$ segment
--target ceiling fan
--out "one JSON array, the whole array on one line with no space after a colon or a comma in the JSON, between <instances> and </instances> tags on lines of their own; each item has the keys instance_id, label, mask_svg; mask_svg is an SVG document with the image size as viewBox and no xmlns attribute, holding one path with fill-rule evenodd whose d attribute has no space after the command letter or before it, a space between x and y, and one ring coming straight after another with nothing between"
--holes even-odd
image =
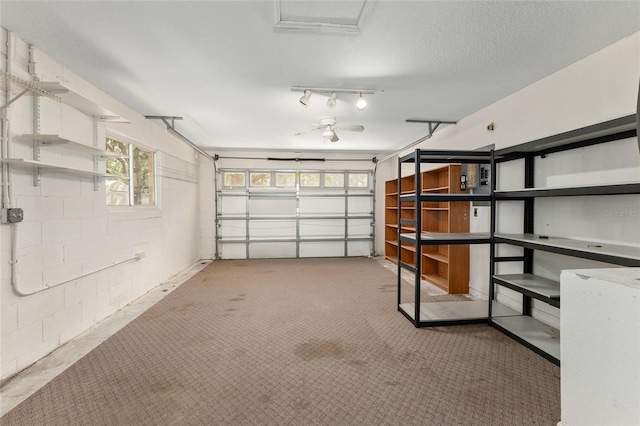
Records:
<instances>
[{"instance_id":1,"label":"ceiling fan","mask_svg":"<svg viewBox=\"0 0 640 426\"><path fill-rule=\"evenodd\" d=\"M364 131L364 126L360 125L346 124L336 124L336 120L335 117L323 117L318 124L314 124L312 128L299 132L295 133L295 135L300 135L308 133L314 131L323 129L323 135L325 142L337 142L339 139L336 133L336 130L340 130L360 132Z\"/></svg>"}]
</instances>

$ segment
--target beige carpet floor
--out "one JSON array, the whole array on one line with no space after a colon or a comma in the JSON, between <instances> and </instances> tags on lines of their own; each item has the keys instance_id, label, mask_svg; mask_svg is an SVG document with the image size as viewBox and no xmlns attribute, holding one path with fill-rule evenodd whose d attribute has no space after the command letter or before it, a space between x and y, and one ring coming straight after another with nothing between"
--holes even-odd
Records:
<instances>
[{"instance_id":1,"label":"beige carpet floor","mask_svg":"<svg viewBox=\"0 0 640 426\"><path fill-rule=\"evenodd\" d=\"M487 325L477 325L416 329L396 309L396 276L374 260L362 258L215 261L0 419L0 425L553 425L560 419L559 368Z\"/></svg>"}]
</instances>

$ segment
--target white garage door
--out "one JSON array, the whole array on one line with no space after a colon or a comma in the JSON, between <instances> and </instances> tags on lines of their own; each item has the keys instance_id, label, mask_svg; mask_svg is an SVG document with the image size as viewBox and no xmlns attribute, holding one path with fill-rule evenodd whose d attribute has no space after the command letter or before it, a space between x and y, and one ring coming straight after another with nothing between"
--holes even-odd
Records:
<instances>
[{"instance_id":1,"label":"white garage door","mask_svg":"<svg viewBox=\"0 0 640 426\"><path fill-rule=\"evenodd\" d=\"M347 170L343 171L329 170L324 171L256 170L223 169L218 172L216 214L216 256L221 259L366 256L372 255L373 247L373 176L371 171Z\"/></svg>"}]
</instances>

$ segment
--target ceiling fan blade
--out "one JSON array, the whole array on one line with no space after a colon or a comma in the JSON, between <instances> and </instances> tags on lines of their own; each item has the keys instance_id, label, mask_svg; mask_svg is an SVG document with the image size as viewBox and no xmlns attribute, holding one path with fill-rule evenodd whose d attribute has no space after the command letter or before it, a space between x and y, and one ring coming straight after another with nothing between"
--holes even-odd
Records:
<instances>
[{"instance_id":1,"label":"ceiling fan blade","mask_svg":"<svg viewBox=\"0 0 640 426\"><path fill-rule=\"evenodd\" d=\"M361 132L364 130L364 126L360 125L346 124L339 124L333 127L342 130L350 131Z\"/></svg>"},{"instance_id":2,"label":"ceiling fan blade","mask_svg":"<svg viewBox=\"0 0 640 426\"><path fill-rule=\"evenodd\" d=\"M305 130L296 133L293 135L300 135L308 133L324 128L324 126L320 125L316 125L315 127Z\"/></svg>"}]
</instances>

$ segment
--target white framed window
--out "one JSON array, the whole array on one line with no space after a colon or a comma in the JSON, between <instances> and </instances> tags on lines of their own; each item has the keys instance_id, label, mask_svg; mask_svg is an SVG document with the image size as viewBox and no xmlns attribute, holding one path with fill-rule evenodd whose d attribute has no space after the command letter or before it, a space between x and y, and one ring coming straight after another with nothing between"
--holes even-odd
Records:
<instances>
[{"instance_id":1,"label":"white framed window","mask_svg":"<svg viewBox=\"0 0 640 426\"><path fill-rule=\"evenodd\" d=\"M106 173L118 176L106 179L106 204L110 206L151 206L156 205L155 186L155 153L134 144L107 137L106 142L106 150L115 156L106 159Z\"/></svg>"},{"instance_id":2,"label":"white framed window","mask_svg":"<svg viewBox=\"0 0 640 426\"><path fill-rule=\"evenodd\" d=\"M250 187L271 187L271 173L267 172L250 172Z\"/></svg>"},{"instance_id":3,"label":"white framed window","mask_svg":"<svg viewBox=\"0 0 640 426\"><path fill-rule=\"evenodd\" d=\"M224 175L224 179L223 186L231 188L236 187L245 188L245 172L224 172L223 177Z\"/></svg>"},{"instance_id":4,"label":"white framed window","mask_svg":"<svg viewBox=\"0 0 640 426\"><path fill-rule=\"evenodd\" d=\"M320 172L301 172L299 175L300 187L313 188L320 188L321 184L320 176Z\"/></svg>"},{"instance_id":5,"label":"white framed window","mask_svg":"<svg viewBox=\"0 0 640 426\"><path fill-rule=\"evenodd\" d=\"M334 173L324 172L324 188L340 188L344 187L344 173Z\"/></svg>"},{"instance_id":6,"label":"white framed window","mask_svg":"<svg viewBox=\"0 0 640 426\"><path fill-rule=\"evenodd\" d=\"M350 188L369 188L369 174L365 173L349 172L349 179L348 184Z\"/></svg>"}]
</instances>

